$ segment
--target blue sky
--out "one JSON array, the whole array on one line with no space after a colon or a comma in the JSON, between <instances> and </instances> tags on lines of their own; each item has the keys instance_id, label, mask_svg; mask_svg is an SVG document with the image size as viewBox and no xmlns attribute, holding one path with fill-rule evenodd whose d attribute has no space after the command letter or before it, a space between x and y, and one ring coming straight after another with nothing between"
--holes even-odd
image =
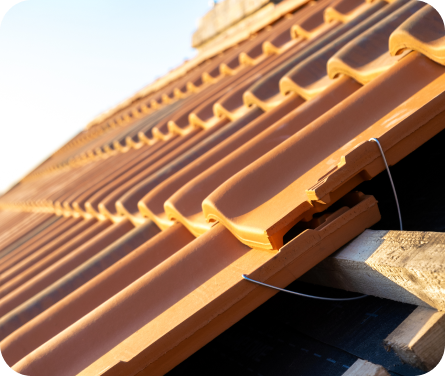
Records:
<instances>
[{"instance_id":1,"label":"blue sky","mask_svg":"<svg viewBox=\"0 0 445 376\"><path fill-rule=\"evenodd\" d=\"M195 54L191 46L191 36L196 27L198 19L210 9L208 0L28 0L14 5L6 14L0 25L0 133L1 137L0 160L0 192L20 178L73 136L97 115L115 105Z\"/></svg>"}]
</instances>

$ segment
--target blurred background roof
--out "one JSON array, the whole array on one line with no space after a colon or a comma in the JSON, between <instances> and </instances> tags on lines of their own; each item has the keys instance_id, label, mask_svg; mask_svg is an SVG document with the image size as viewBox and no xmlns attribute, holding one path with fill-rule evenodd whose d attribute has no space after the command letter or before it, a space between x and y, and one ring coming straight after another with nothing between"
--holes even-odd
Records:
<instances>
[{"instance_id":1,"label":"blurred background roof","mask_svg":"<svg viewBox=\"0 0 445 376\"><path fill-rule=\"evenodd\" d=\"M196 30L199 19L212 8L210 0L167 0L159 1L129 0L125 1L107 0L33 0L20 2L12 7L0 22L0 99L2 146L0 150L0 193L6 189L72 137L96 116L114 106L157 78L196 54L191 45L192 34ZM6 1L3 6L12 5L11 1Z\"/></svg>"}]
</instances>

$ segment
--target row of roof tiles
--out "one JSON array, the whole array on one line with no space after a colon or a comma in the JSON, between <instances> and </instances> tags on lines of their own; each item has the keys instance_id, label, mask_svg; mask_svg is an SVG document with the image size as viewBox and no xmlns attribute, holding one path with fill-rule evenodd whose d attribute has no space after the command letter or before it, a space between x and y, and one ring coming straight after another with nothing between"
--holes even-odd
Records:
<instances>
[{"instance_id":1,"label":"row of roof tiles","mask_svg":"<svg viewBox=\"0 0 445 376\"><path fill-rule=\"evenodd\" d=\"M153 94L151 99L149 98L144 99L146 105L158 108L160 104L159 100L170 104L176 93L184 93L178 97L188 94L196 92L195 91L206 87L205 83L227 73L227 70L230 66L230 73L234 73L241 68L243 68L244 60L253 61L254 59L261 60L265 57L261 48L263 40L269 37L272 31L278 34L276 38L271 38L271 42L274 42L280 46L280 37L282 45L287 39L290 39L289 27L280 33L280 30L276 30L277 28L272 27L265 30L237 48L227 51L222 55L197 67L194 71L191 72L179 82L174 82L159 93ZM318 24L323 21L322 17L323 13L319 11L315 20ZM125 116L128 121L134 109L128 109ZM301 23L309 28L312 23L306 21ZM139 106L145 107L139 103L133 107L139 108ZM308 20L313 21L314 16ZM295 20L290 24L295 24ZM288 25L280 25L282 27ZM256 59L261 56L263 58Z\"/></svg>"},{"instance_id":2,"label":"row of roof tiles","mask_svg":"<svg viewBox=\"0 0 445 376\"><path fill-rule=\"evenodd\" d=\"M444 106L443 23L438 13L422 2L403 0L390 1L323 0L303 7L257 35L196 68L186 76L136 105L139 119L98 133L94 128L48 160L37 171L0 198L1 235L0 346L5 359L17 371L30 375L162 374L273 295L273 291L251 285L242 279L242 274L283 287L380 219L375 199L353 191L360 182L371 179L385 168L377 145L368 139L378 137L390 164L394 164L443 129Z\"/></svg>"},{"instance_id":3,"label":"row of roof tiles","mask_svg":"<svg viewBox=\"0 0 445 376\"><path fill-rule=\"evenodd\" d=\"M255 75L248 80L245 73L242 77L242 83L221 97L222 83L210 87L215 94L193 111L192 107L197 105L196 100L191 101L190 106L183 104L175 113L164 118L173 120L165 120L153 127L153 132L164 138L147 148L138 148L136 152L128 153L117 162L121 168L107 169L110 164L116 165L115 158L102 160L75 171L83 175L81 179L90 182L83 191L66 189L64 195L60 195L60 187L52 183L61 175L66 186L79 177L69 169L49 177L51 187L43 192L47 197L38 197L32 201L31 207L39 209L39 204L46 210L62 212L68 215L94 216L101 220L108 218L116 222L128 216L136 225L145 221L141 212L152 219L160 226L171 225L172 221L187 216L177 212L159 185L176 173L191 162L210 159L220 147L212 148L224 139L226 144L229 135L236 133L236 138L240 137L238 130L255 120L262 120L262 127L256 133L275 122L265 102L272 108L282 109L290 111L286 104L296 96L294 107L303 104L302 99L309 99L300 110L292 113L306 112L311 98L317 95L326 95L333 89L341 90L351 85L349 94L359 88L356 81L363 83L369 82L402 58L407 51L392 58L388 52L386 38L407 18L422 7L424 3L414 2L395 2L379 10L383 5L379 2L367 5L363 13L354 12L357 17L324 37L317 37L317 42L301 54L293 54L285 60L285 68L294 65L293 69L280 79L275 77L284 67L275 70L269 64L263 70L273 71L259 80ZM236 103L236 107L229 118L213 116L209 126L202 128L189 123L185 118L196 114L201 108L210 106L208 102L216 108L227 108ZM164 195L165 200L152 200L158 203L166 203L164 208L156 208L160 215L146 205L151 197L144 198L144 194L155 188ZM323 2L310 8L311 17L328 7L329 2ZM207 219L224 220L226 215L211 213L217 208L211 203L210 213L206 214ZM269 147L248 161L252 161L279 144L271 145L268 139ZM282 92L272 89L275 80L281 84ZM336 104L349 95L338 96L334 94ZM105 172L92 181L91 176L101 170ZM235 150L240 144L225 149L226 154ZM327 76L342 75L341 79L331 79ZM189 230L196 234L198 230L190 225ZM218 186L213 186L205 192L211 193ZM244 105L241 98L250 103L250 108ZM247 166L238 164L236 172ZM47 179L42 179L42 184L48 185ZM264 246L272 242L263 239ZM360 50L360 46L367 46L366 51ZM370 40L379 41L371 46ZM229 218L225 225L232 226ZM328 69L322 67L327 60ZM267 232L268 228L261 228L261 232ZM304 183L308 189L313 184ZM316 119L315 115L306 124ZM243 112L238 117L235 112ZM203 201L205 211L207 201ZM207 97L212 93L205 91ZM202 202L205 196L197 200ZM64 175L71 175L65 180ZM37 188L33 181L33 189ZM51 194L55 188L57 193ZM279 244L271 247L279 248Z\"/></svg>"}]
</instances>

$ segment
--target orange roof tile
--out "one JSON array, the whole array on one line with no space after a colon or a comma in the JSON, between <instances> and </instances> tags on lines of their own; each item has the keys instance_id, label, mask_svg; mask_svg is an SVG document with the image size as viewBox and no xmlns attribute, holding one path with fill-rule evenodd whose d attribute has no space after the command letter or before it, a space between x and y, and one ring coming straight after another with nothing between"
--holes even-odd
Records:
<instances>
[{"instance_id":1,"label":"orange roof tile","mask_svg":"<svg viewBox=\"0 0 445 376\"><path fill-rule=\"evenodd\" d=\"M18 372L35 376L164 374L277 292L246 282L242 275L280 287L286 286L333 252L381 219L375 198L353 190L362 182L373 178L385 169L378 146L369 139L377 137L391 166L444 129L445 100L444 32L440 17L432 8L418 1L322 0L290 7L295 12L263 25L257 32L183 68L183 76L176 73L120 107L94 126L80 133L0 198L0 347L7 362Z\"/></svg>"}]
</instances>

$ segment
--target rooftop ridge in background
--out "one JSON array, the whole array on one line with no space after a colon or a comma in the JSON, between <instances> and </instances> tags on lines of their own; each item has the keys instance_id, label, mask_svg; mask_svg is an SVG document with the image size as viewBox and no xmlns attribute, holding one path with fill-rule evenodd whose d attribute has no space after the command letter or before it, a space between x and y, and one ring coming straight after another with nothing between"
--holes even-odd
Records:
<instances>
[{"instance_id":1,"label":"rooftop ridge in background","mask_svg":"<svg viewBox=\"0 0 445 376\"><path fill-rule=\"evenodd\" d=\"M216 357L222 365L209 364L204 373L221 374L255 372L265 376L326 374L338 376L368 372L414 376L437 365L445 345L445 332L441 329L445 297L443 291L445 249L443 243L445 200L434 193L445 165L441 150L445 137L445 30L440 15L430 6L417 0L285 0L279 3L249 2L252 11L238 9L230 20L203 34L200 54L92 123L0 198L0 350L14 371L33 376L113 375L184 375ZM280 289L291 284L313 296L357 297L345 290L373 295L336 305L321 301L282 300L277 290L249 282L243 276ZM406 231L397 231L399 223L385 163L390 165ZM233 0L216 6L205 22L227 11Z\"/></svg>"}]
</instances>

